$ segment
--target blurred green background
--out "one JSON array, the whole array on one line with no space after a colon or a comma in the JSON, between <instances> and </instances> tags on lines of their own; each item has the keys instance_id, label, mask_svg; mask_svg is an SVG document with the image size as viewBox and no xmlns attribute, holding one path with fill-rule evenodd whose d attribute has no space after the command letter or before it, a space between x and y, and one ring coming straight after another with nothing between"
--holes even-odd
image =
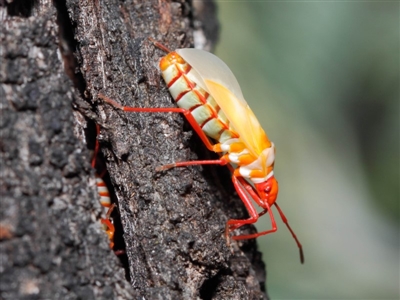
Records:
<instances>
[{"instance_id":1,"label":"blurred green background","mask_svg":"<svg viewBox=\"0 0 400 300\"><path fill-rule=\"evenodd\" d=\"M394 1L381 2L345 1L261 1L253 2L217 1L221 26L220 42L215 53L232 68L241 85L245 97L272 141L277 146L276 175L281 188L278 200L288 219L304 246L306 263L300 266L297 247L283 223L279 220L277 233L257 239L268 267L267 286L272 299L399 299L399 278L400 266L399 243L399 128L400 4ZM265 216L257 224L260 231L270 227L269 217Z\"/></svg>"}]
</instances>

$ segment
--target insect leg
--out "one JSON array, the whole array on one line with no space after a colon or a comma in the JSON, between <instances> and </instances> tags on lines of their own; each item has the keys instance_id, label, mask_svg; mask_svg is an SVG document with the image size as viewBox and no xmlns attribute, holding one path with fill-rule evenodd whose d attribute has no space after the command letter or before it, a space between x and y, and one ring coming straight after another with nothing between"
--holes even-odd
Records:
<instances>
[{"instance_id":1,"label":"insect leg","mask_svg":"<svg viewBox=\"0 0 400 300\"><path fill-rule=\"evenodd\" d=\"M248 235L235 236L231 237L235 240L238 240L256 238L262 235L265 235L276 231L277 229L276 223L273 216L272 212L268 204L263 203L268 207L259 213L257 219L265 214L269 212L271 220L272 225L272 229L270 230ZM304 255L302 246L293 230L291 228L286 217L277 203L274 203L278 211L282 220L285 224L290 232L296 243L299 249L300 255L300 260L303 265L304 261ZM242 178L237 178L240 182L247 191L258 204L260 204L260 200L258 196L255 192L252 186L246 181ZM249 223L238 222L233 224L229 224L229 231L235 230L244 225ZM241 197L244 204L243 198Z\"/></svg>"},{"instance_id":2,"label":"insect leg","mask_svg":"<svg viewBox=\"0 0 400 300\"><path fill-rule=\"evenodd\" d=\"M263 204L260 201L260 199L258 195L254 190L253 186L248 183L244 178L235 176L240 183L246 190L247 192L253 199L258 205L262 207ZM229 228L230 232L246 224L237 224L235 225L230 225ZM260 217L269 211L267 210L269 209L265 209L260 213L259 212L258 217ZM229 164L230 169L234 169L230 166Z\"/></svg>"},{"instance_id":3,"label":"insect leg","mask_svg":"<svg viewBox=\"0 0 400 300\"><path fill-rule=\"evenodd\" d=\"M253 198L257 196L254 191L250 192L250 190L247 186L251 187L251 185L244 180L239 179L233 175L232 177L233 183L237 192L247 209L250 215L249 219L242 220L238 220L234 219L228 221L226 225L226 235L229 235L229 231L236 229L246 224L253 224L258 220L259 216L253 205L249 196L245 192L245 188ZM259 236L264 235L275 232L277 229L276 223L272 212L268 204L268 203L263 204L268 207L261 214L261 215L267 212L269 212L270 217L272 226L271 230L261 232L253 234L245 235L233 236L232 239L237 240L250 239L255 238ZM259 202L259 200L255 202Z\"/></svg>"},{"instance_id":4,"label":"insect leg","mask_svg":"<svg viewBox=\"0 0 400 300\"><path fill-rule=\"evenodd\" d=\"M115 206L114 202L109 208L106 215L106 218L102 218L101 221L101 225L102 223L105 227L106 234L108 235L110 242L110 248L112 249L114 246L114 240L113 242L115 232L115 228L110 218L111 214L115 207Z\"/></svg>"},{"instance_id":5,"label":"insect leg","mask_svg":"<svg viewBox=\"0 0 400 300\"><path fill-rule=\"evenodd\" d=\"M220 152L216 150L219 149L218 144L213 145L205 134L200 126L196 121L192 115L190 111L182 108L143 108L131 107L123 106L111 99L101 94L97 96L102 99L102 100L119 109L128 112L148 112L150 113L163 112L182 113L186 118L189 123L199 136L202 141L209 150L215 152Z\"/></svg>"},{"instance_id":6,"label":"insect leg","mask_svg":"<svg viewBox=\"0 0 400 300\"><path fill-rule=\"evenodd\" d=\"M242 220L238 219L231 219L227 221L226 225L225 234L228 240L229 240L229 233L231 230L231 228L235 228L234 229L246 224L251 224L255 223L258 219L258 214L249 196L246 192L245 189L240 183L238 179L235 175L232 175L232 180L235 188L238 194L245 206L250 216L250 218ZM233 238L236 240L235 236Z\"/></svg>"},{"instance_id":7,"label":"insect leg","mask_svg":"<svg viewBox=\"0 0 400 300\"><path fill-rule=\"evenodd\" d=\"M181 167L195 165L209 165L213 164L218 165L225 165L229 163L229 160L227 156L222 156L221 159L217 160L205 160L193 161L177 162L157 167L155 171L163 171L172 168L177 167Z\"/></svg>"}]
</instances>

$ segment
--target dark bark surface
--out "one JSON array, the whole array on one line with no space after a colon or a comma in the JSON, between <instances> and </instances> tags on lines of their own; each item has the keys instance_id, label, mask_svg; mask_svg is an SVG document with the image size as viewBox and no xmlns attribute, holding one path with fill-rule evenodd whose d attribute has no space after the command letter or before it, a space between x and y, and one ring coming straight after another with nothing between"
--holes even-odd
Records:
<instances>
[{"instance_id":1,"label":"dark bark surface","mask_svg":"<svg viewBox=\"0 0 400 300\"><path fill-rule=\"evenodd\" d=\"M200 167L178 168L156 173L156 167L170 162L213 158L180 114L163 114L124 113L101 101L97 96L101 93L124 105L147 107L170 107L174 104L160 76L158 62L163 53L147 39L152 37L172 49L195 46L211 49L217 37L217 24L212 3L149 1L70 1L40 2L29 9L15 1L2 7L1 56L1 169L0 255L2 260L0 292L3 299L21 299L34 296L39 299L135 299L141 296L150 299L266 299L263 291L265 276L264 266L254 240L227 245L224 235L225 222L230 218L243 218L247 215L239 198L235 197L228 169L220 167ZM101 131L98 139L118 206L127 259L126 270L129 283L125 278L123 265L109 248L106 236L99 225L101 210L98 203L87 143L93 143L95 132L92 120L100 125Z\"/></svg>"},{"instance_id":2,"label":"dark bark surface","mask_svg":"<svg viewBox=\"0 0 400 300\"><path fill-rule=\"evenodd\" d=\"M73 132L75 122L71 105L74 97L74 89L62 66L59 54L55 8L49 2L46 7L37 7L33 18L14 16L2 21L0 37L1 49L0 89L1 109L1 211L0 230L1 282L1 299L108 299L113 298L134 299L134 291L125 279L124 272L115 256L109 249L107 241L97 220L101 212L97 199L94 177L90 165L90 158L86 147Z\"/></svg>"}]
</instances>

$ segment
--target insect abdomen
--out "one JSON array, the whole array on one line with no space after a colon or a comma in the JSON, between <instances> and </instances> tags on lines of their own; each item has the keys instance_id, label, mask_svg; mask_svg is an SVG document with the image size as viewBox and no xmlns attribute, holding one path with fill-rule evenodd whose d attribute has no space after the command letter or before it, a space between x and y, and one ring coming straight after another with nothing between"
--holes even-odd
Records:
<instances>
[{"instance_id":1,"label":"insect abdomen","mask_svg":"<svg viewBox=\"0 0 400 300\"><path fill-rule=\"evenodd\" d=\"M184 61L177 53L173 52L163 58L160 63L162 74L172 96L180 107L190 111L195 119L207 136L216 140L222 143L229 139L238 137L236 133L229 127L229 122L212 96L190 79L191 76L190 71L192 70L191 66Z\"/></svg>"},{"instance_id":2,"label":"insect abdomen","mask_svg":"<svg viewBox=\"0 0 400 300\"><path fill-rule=\"evenodd\" d=\"M103 207L107 208L111 206L111 200L110 196L109 191L104 181L101 177L97 176L96 177L96 182L98 193L100 197L100 202Z\"/></svg>"}]
</instances>

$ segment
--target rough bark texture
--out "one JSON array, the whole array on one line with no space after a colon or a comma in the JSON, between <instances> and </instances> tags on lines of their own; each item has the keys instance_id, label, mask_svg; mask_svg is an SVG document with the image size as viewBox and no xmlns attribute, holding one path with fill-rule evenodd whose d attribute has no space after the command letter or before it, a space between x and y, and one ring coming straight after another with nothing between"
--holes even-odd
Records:
<instances>
[{"instance_id":1,"label":"rough bark texture","mask_svg":"<svg viewBox=\"0 0 400 300\"><path fill-rule=\"evenodd\" d=\"M217 24L212 3L151 1L89 1L30 2L30 7L23 1L15 1L0 7L2 26L0 30L1 53L0 80L1 117L0 122L1 144L1 188L0 235L1 274L0 297L4 299L38 298L45 299L135 299L141 296L149 299L264 299L265 268L254 241L227 244L224 235L225 222L230 218L245 218L246 213L241 201L235 197L228 170L221 167L196 167L172 169L164 172L155 172L156 167L170 162L212 158L181 115L124 113L102 102L97 95L101 93L125 105L148 107L169 107L174 105L158 71L158 62L163 53L147 39L151 36L171 49L194 46L211 49L217 37ZM106 236L99 225L101 210L98 203L87 143L93 142L95 131L89 119L101 126L99 140L121 220L127 263L121 262L109 248Z\"/></svg>"}]
</instances>

